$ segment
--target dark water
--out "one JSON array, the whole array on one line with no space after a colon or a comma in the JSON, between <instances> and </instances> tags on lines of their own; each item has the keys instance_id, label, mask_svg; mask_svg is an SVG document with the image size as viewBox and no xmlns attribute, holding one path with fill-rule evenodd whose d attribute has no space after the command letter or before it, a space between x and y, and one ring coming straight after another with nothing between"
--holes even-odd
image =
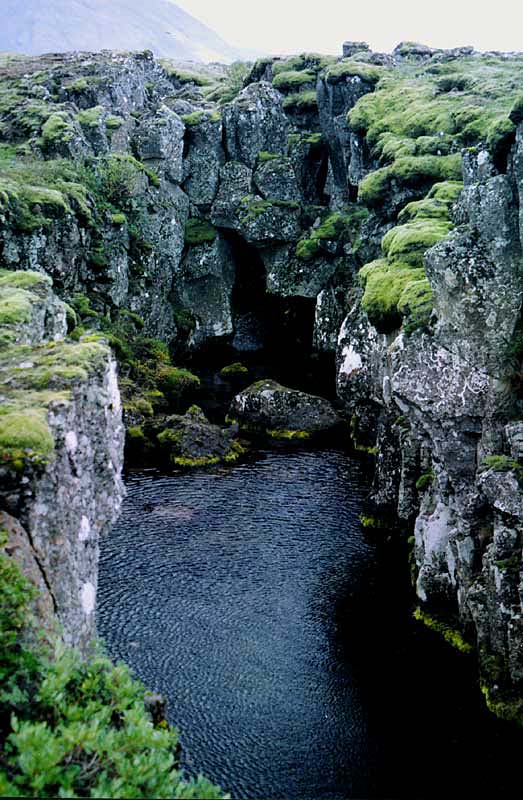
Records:
<instances>
[{"instance_id":1,"label":"dark water","mask_svg":"<svg viewBox=\"0 0 523 800\"><path fill-rule=\"evenodd\" d=\"M103 544L99 588L98 628L113 658L125 660L148 686L169 698L170 719L181 728L185 770L204 773L237 798L312 800L357 797L455 796L456 792L515 796L521 737L485 713L474 684L474 665L411 622L405 556L401 549L369 540L357 520L368 487L360 465L339 451L264 452L253 462L230 469L165 477L153 471L132 474L127 481L128 495L120 521Z\"/></svg>"}]
</instances>

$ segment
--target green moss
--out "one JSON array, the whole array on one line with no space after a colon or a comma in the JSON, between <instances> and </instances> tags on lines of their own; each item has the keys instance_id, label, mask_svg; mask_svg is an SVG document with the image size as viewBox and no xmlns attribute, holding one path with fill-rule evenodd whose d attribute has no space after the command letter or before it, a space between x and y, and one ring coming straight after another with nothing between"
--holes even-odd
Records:
<instances>
[{"instance_id":1,"label":"green moss","mask_svg":"<svg viewBox=\"0 0 523 800\"><path fill-rule=\"evenodd\" d=\"M200 387L200 379L195 375L186 369L166 365L157 370L157 384L160 390L169 401L174 402L180 401L181 397L194 392Z\"/></svg>"},{"instance_id":2,"label":"green moss","mask_svg":"<svg viewBox=\"0 0 523 800\"><path fill-rule=\"evenodd\" d=\"M264 214L274 208L297 210L300 208L299 203L292 201L284 201L272 198L263 199L255 195L247 195L241 199L238 210L238 217L243 224L248 224Z\"/></svg>"},{"instance_id":3,"label":"green moss","mask_svg":"<svg viewBox=\"0 0 523 800\"><path fill-rule=\"evenodd\" d=\"M498 569L506 573L514 575L518 574L522 570L522 566L520 558L516 555L513 555L511 558L505 559L495 561L495 564Z\"/></svg>"},{"instance_id":4,"label":"green moss","mask_svg":"<svg viewBox=\"0 0 523 800\"><path fill-rule=\"evenodd\" d=\"M10 411L0 414L0 454L3 461L6 454L14 451L33 452L45 457L51 455L54 450L54 440L47 421L47 415L44 409L29 409L17 411Z\"/></svg>"},{"instance_id":5,"label":"green moss","mask_svg":"<svg viewBox=\"0 0 523 800\"><path fill-rule=\"evenodd\" d=\"M186 84L193 84L200 87L204 87L212 85L213 82L210 76L205 75L201 72L192 72L188 70L184 70L174 64L167 59L160 59L160 63L170 78L174 78L183 85Z\"/></svg>"},{"instance_id":6,"label":"green moss","mask_svg":"<svg viewBox=\"0 0 523 800\"><path fill-rule=\"evenodd\" d=\"M197 468L213 466L219 464L221 459L216 456L210 456L194 458L183 456L171 456L170 459L171 463L175 466L187 468Z\"/></svg>"},{"instance_id":7,"label":"green moss","mask_svg":"<svg viewBox=\"0 0 523 800\"><path fill-rule=\"evenodd\" d=\"M360 98L348 115L350 126L365 138L373 156L381 162L381 169L364 179L360 198L372 205L379 205L395 180L403 183L460 178L456 162L443 168L438 179L435 164L425 164L405 174L404 166L396 162L406 158L454 158L462 148L486 143L495 160L504 158L514 136L514 125L518 119L519 87L523 78L523 58L508 59L490 56L471 56L453 60L451 64L403 62L398 68L381 68L381 78L374 91Z\"/></svg>"},{"instance_id":8,"label":"green moss","mask_svg":"<svg viewBox=\"0 0 523 800\"><path fill-rule=\"evenodd\" d=\"M33 301L38 299L28 291L7 287L0 290L0 325L16 325L25 323L31 321Z\"/></svg>"},{"instance_id":9,"label":"green moss","mask_svg":"<svg viewBox=\"0 0 523 800\"><path fill-rule=\"evenodd\" d=\"M513 722L521 726L523 725L523 700L519 697L502 697L498 693L494 693L493 689L485 683L482 683L480 688L489 711L499 718L509 722Z\"/></svg>"},{"instance_id":10,"label":"green moss","mask_svg":"<svg viewBox=\"0 0 523 800\"><path fill-rule=\"evenodd\" d=\"M413 615L416 620L423 623L427 627L442 636L446 642L462 653L471 653L473 648L463 637L461 633L448 625L436 619L423 610L418 606Z\"/></svg>"},{"instance_id":11,"label":"green moss","mask_svg":"<svg viewBox=\"0 0 523 800\"><path fill-rule=\"evenodd\" d=\"M271 429L266 431L266 433L269 437L274 439L289 440L307 440L311 438L311 433L307 431L295 430L275 429Z\"/></svg>"},{"instance_id":12,"label":"green moss","mask_svg":"<svg viewBox=\"0 0 523 800\"><path fill-rule=\"evenodd\" d=\"M328 83L335 84L344 80L355 77L374 85L379 81L383 74L383 68L363 62L359 62L356 58L339 61L339 62L328 67L325 73L325 77Z\"/></svg>"},{"instance_id":13,"label":"green moss","mask_svg":"<svg viewBox=\"0 0 523 800\"><path fill-rule=\"evenodd\" d=\"M283 102L283 108L288 110L293 109L300 111L313 111L317 109L318 104L317 99L317 95L315 90L305 91L288 95Z\"/></svg>"},{"instance_id":14,"label":"green moss","mask_svg":"<svg viewBox=\"0 0 523 800\"><path fill-rule=\"evenodd\" d=\"M316 77L314 73L307 71L295 71L290 70L286 71L279 71L274 77L272 83L275 88L281 91L287 91L299 89L305 86L314 84Z\"/></svg>"},{"instance_id":15,"label":"green moss","mask_svg":"<svg viewBox=\"0 0 523 800\"><path fill-rule=\"evenodd\" d=\"M116 130L123 126L124 120L120 117L113 115L108 115L105 120L105 125L107 132L111 132Z\"/></svg>"},{"instance_id":16,"label":"green moss","mask_svg":"<svg viewBox=\"0 0 523 800\"><path fill-rule=\"evenodd\" d=\"M457 154L445 156L404 156L396 159L391 166L384 167L370 173L361 182L359 188L359 199L371 207L376 206L385 201L392 188L396 184L400 186L419 187L441 181L459 181L461 177L461 156Z\"/></svg>"},{"instance_id":17,"label":"green moss","mask_svg":"<svg viewBox=\"0 0 523 800\"><path fill-rule=\"evenodd\" d=\"M423 266L423 258L425 251L447 236L453 226L447 220L424 219L420 218L406 224L392 228L382 239L382 251L392 260L399 260L407 264L418 267Z\"/></svg>"},{"instance_id":18,"label":"green moss","mask_svg":"<svg viewBox=\"0 0 523 800\"><path fill-rule=\"evenodd\" d=\"M235 362L222 368L219 373L222 378L240 377L248 374L249 370L246 366L239 362Z\"/></svg>"},{"instance_id":19,"label":"green moss","mask_svg":"<svg viewBox=\"0 0 523 800\"><path fill-rule=\"evenodd\" d=\"M430 486L431 486L433 482L435 477L434 472L430 471L430 472L424 474L417 480L415 485L417 490L421 492L426 490Z\"/></svg>"},{"instance_id":20,"label":"green moss","mask_svg":"<svg viewBox=\"0 0 523 800\"><path fill-rule=\"evenodd\" d=\"M374 516L370 515L365 515L361 514L359 518L362 526L367 529L378 530L386 530L389 528L389 524L385 521Z\"/></svg>"},{"instance_id":21,"label":"green moss","mask_svg":"<svg viewBox=\"0 0 523 800\"><path fill-rule=\"evenodd\" d=\"M181 119L187 127L194 127L200 124L206 120L206 116L205 112L201 111L197 111L184 115L182 115Z\"/></svg>"},{"instance_id":22,"label":"green moss","mask_svg":"<svg viewBox=\"0 0 523 800\"><path fill-rule=\"evenodd\" d=\"M303 239L299 241L296 247L296 256L303 261L310 261L317 257L321 253L321 248L319 240L315 238L310 238L306 239Z\"/></svg>"},{"instance_id":23,"label":"green moss","mask_svg":"<svg viewBox=\"0 0 523 800\"><path fill-rule=\"evenodd\" d=\"M95 107L78 112L76 116L77 121L84 127L89 129L96 128L100 125L102 115L105 109L101 106L95 106Z\"/></svg>"},{"instance_id":24,"label":"green moss","mask_svg":"<svg viewBox=\"0 0 523 800\"><path fill-rule=\"evenodd\" d=\"M248 451L247 447L238 441L234 441L230 449L223 459L225 463L233 463L237 461L241 456L245 455Z\"/></svg>"},{"instance_id":25,"label":"green moss","mask_svg":"<svg viewBox=\"0 0 523 800\"><path fill-rule=\"evenodd\" d=\"M111 216L111 221L113 225L121 226L122 225L126 224L127 220L127 218L125 214L121 212L116 212L118 213L113 213Z\"/></svg>"},{"instance_id":26,"label":"green moss","mask_svg":"<svg viewBox=\"0 0 523 800\"><path fill-rule=\"evenodd\" d=\"M88 89L89 85L87 78L83 77L76 80L67 87L70 90L74 92L82 92Z\"/></svg>"},{"instance_id":27,"label":"green moss","mask_svg":"<svg viewBox=\"0 0 523 800\"><path fill-rule=\"evenodd\" d=\"M385 258L368 264L359 271L360 279L365 289L362 299L362 307L368 316L372 324L381 332L389 332L399 327L401 323L401 314L398 308L399 301L406 287L410 284L421 280L425 278L424 270L414 268L408 264L397 263L391 264Z\"/></svg>"},{"instance_id":28,"label":"green moss","mask_svg":"<svg viewBox=\"0 0 523 800\"><path fill-rule=\"evenodd\" d=\"M277 61L273 61L272 69L273 75L277 75L283 72L292 71L300 71L307 70L310 72L317 73L323 69L336 61L336 57L315 53L301 53L301 54Z\"/></svg>"},{"instance_id":29,"label":"green moss","mask_svg":"<svg viewBox=\"0 0 523 800\"><path fill-rule=\"evenodd\" d=\"M299 241L296 247L296 255L300 260L307 261L314 259L321 253L321 241L337 241L345 234L352 235L353 239L356 232L367 217L367 211L362 207L354 207L345 213L335 212L327 215L318 227L313 230L310 237Z\"/></svg>"},{"instance_id":30,"label":"green moss","mask_svg":"<svg viewBox=\"0 0 523 800\"><path fill-rule=\"evenodd\" d=\"M191 219L186 223L185 230L185 244L190 247L191 247L214 242L218 234L217 230L209 221L201 219Z\"/></svg>"},{"instance_id":31,"label":"green moss","mask_svg":"<svg viewBox=\"0 0 523 800\"><path fill-rule=\"evenodd\" d=\"M432 288L427 278L423 277L418 280L414 280L406 285L401 294L397 306L398 312L403 316L403 331L408 335L421 328L425 328L428 324L432 312L433 304L433 295Z\"/></svg>"},{"instance_id":32,"label":"green moss","mask_svg":"<svg viewBox=\"0 0 523 800\"><path fill-rule=\"evenodd\" d=\"M496 472L507 472L513 470L517 471L519 473L522 469L518 463L518 462L505 455L499 455L488 455L483 460L483 466L488 469L492 469Z\"/></svg>"},{"instance_id":33,"label":"green moss","mask_svg":"<svg viewBox=\"0 0 523 800\"><path fill-rule=\"evenodd\" d=\"M279 154L273 153L266 151L260 151L258 154L258 163L265 163L272 160L280 158Z\"/></svg>"},{"instance_id":34,"label":"green moss","mask_svg":"<svg viewBox=\"0 0 523 800\"><path fill-rule=\"evenodd\" d=\"M53 145L59 142L67 142L72 140L74 134L74 130L69 115L65 112L58 111L50 115L42 127L42 141L44 146L48 146Z\"/></svg>"}]
</instances>

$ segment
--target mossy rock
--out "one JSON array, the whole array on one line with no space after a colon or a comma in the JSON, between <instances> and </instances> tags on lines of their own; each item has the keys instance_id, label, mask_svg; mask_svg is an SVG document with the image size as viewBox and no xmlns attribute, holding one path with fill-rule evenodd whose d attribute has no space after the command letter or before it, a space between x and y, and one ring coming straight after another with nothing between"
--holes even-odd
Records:
<instances>
[{"instance_id":1,"label":"mossy rock","mask_svg":"<svg viewBox=\"0 0 523 800\"><path fill-rule=\"evenodd\" d=\"M384 72L383 68L353 59L347 59L339 62L328 67L325 73L325 80L332 85L351 78L357 78L373 85L379 81Z\"/></svg>"},{"instance_id":2,"label":"mossy rock","mask_svg":"<svg viewBox=\"0 0 523 800\"><path fill-rule=\"evenodd\" d=\"M44 457L50 456L54 450L54 440L47 421L47 412L43 409L30 408L17 411L13 410L0 414L0 453L4 459L6 454L19 453L37 454Z\"/></svg>"},{"instance_id":3,"label":"mossy rock","mask_svg":"<svg viewBox=\"0 0 523 800\"><path fill-rule=\"evenodd\" d=\"M249 373L249 369L243 364L239 362L235 362L222 368L219 373L220 377L226 380L236 380L243 377L247 376Z\"/></svg>"},{"instance_id":4,"label":"mossy rock","mask_svg":"<svg viewBox=\"0 0 523 800\"><path fill-rule=\"evenodd\" d=\"M399 263L390 264L386 259L380 259L368 264L359 271L360 281L364 287L364 293L362 299L362 307L371 322L380 332L387 333L400 327L402 320L402 316L398 306L404 290L412 283L425 279L424 269L413 267L409 264Z\"/></svg>"},{"instance_id":5,"label":"mossy rock","mask_svg":"<svg viewBox=\"0 0 523 800\"><path fill-rule=\"evenodd\" d=\"M300 112L312 112L317 110L318 106L317 94L315 90L308 90L288 95L283 102L283 108L289 111L294 110Z\"/></svg>"},{"instance_id":6,"label":"mossy rock","mask_svg":"<svg viewBox=\"0 0 523 800\"><path fill-rule=\"evenodd\" d=\"M431 218L414 220L403 225L392 228L382 239L382 249L385 255L391 260L397 260L415 267L423 267L423 258L425 251L447 236L452 229L452 224L446 220L439 220Z\"/></svg>"},{"instance_id":7,"label":"mossy rock","mask_svg":"<svg viewBox=\"0 0 523 800\"><path fill-rule=\"evenodd\" d=\"M289 70L287 71L279 71L274 77L272 83L273 86L280 91L289 91L299 89L305 86L311 86L315 83L316 77L314 73L307 71L295 71Z\"/></svg>"},{"instance_id":8,"label":"mossy rock","mask_svg":"<svg viewBox=\"0 0 523 800\"><path fill-rule=\"evenodd\" d=\"M185 230L185 244L190 247L213 243L218 235L218 231L211 223L206 220L200 219L191 219L186 223Z\"/></svg>"}]
</instances>

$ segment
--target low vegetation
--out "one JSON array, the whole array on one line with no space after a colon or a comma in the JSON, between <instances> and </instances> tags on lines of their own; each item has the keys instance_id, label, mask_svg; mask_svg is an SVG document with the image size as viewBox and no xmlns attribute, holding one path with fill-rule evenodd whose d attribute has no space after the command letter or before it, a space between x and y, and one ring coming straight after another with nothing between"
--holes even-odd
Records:
<instances>
[{"instance_id":1,"label":"low vegetation","mask_svg":"<svg viewBox=\"0 0 523 800\"><path fill-rule=\"evenodd\" d=\"M77 652L56 643L40 630L32 616L31 606L34 590L21 573L16 563L5 554L6 534L2 531L0 535L0 728L0 795L5 796L64 797L84 797L203 798L213 800L223 797L222 792L203 777L186 781L177 763L178 732L162 720L153 721L145 707L145 690L124 665L115 666L100 652L83 661Z\"/></svg>"}]
</instances>

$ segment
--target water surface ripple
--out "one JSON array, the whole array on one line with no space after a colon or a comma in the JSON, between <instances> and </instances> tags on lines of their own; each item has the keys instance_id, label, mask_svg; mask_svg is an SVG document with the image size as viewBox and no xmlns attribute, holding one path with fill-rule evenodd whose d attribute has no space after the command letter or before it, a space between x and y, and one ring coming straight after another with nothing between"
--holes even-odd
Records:
<instances>
[{"instance_id":1,"label":"water surface ripple","mask_svg":"<svg viewBox=\"0 0 523 800\"><path fill-rule=\"evenodd\" d=\"M146 684L167 695L171 716L183 733L185 767L195 765L237 797L319 797L318 792L340 799L368 782L369 757L365 713L349 663L340 658L333 609L337 598L349 588L355 592L373 552L358 523L361 500L367 489L358 465L338 451L264 454L260 460L228 470L162 477L152 471L131 476L122 516L102 548L98 626L114 657L127 661Z\"/></svg>"},{"instance_id":2,"label":"water surface ripple","mask_svg":"<svg viewBox=\"0 0 523 800\"><path fill-rule=\"evenodd\" d=\"M236 798L254 800L335 800L377 797L520 797L522 736L490 717L478 692L474 659L464 658L412 621L407 556L397 533L386 546L383 533L370 540L357 521L368 486L359 465L340 451L263 452L249 463L217 471L165 476L151 470L129 475L128 494L119 523L101 545L98 627L113 659L123 659L150 688L167 695L170 720L182 730L183 767L190 775L201 771Z\"/></svg>"}]
</instances>

